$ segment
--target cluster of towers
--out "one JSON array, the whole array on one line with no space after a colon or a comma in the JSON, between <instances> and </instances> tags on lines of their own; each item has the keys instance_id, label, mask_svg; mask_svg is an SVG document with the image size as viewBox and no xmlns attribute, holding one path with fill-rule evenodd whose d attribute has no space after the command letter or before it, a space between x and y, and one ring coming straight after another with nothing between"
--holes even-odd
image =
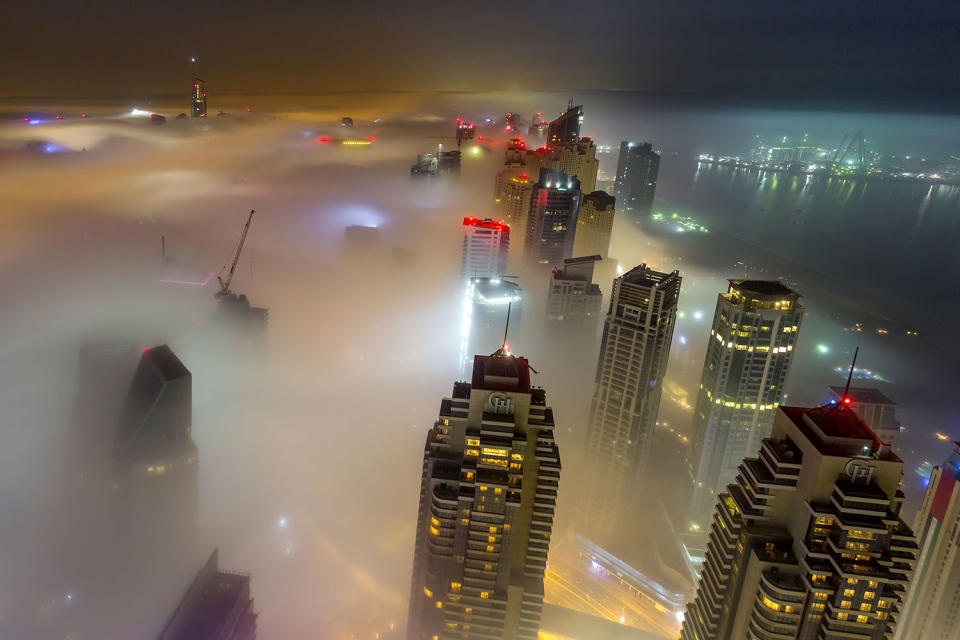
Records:
<instances>
[{"instance_id":1,"label":"cluster of towers","mask_svg":"<svg viewBox=\"0 0 960 640\"><path fill-rule=\"evenodd\" d=\"M686 611L681 640L774 639L822 640L899 638L906 640L956 637L960 579L959 497L960 449L932 475L929 492L911 529L901 513L903 463L893 451L899 431L891 402L876 389L833 387L829 403L813 408L784 406L785 390L805 312L798 293L780 281L733 279L719 292L693 411L692 440L677 473L687 478L690 500L672 507L686 554L699 568L698 592ZM426 440L410 610L409 638L419 640L446 638L535 638L543 599L544 564L553 524L560 468L553 415L542 390L530 385L530 362L511 353L505 341L494 354L473 359L468 381L455 384ZM583 108L572 106L546 128L548 146L528 150L522 138L512 140L494 190L502 220L465 219L463 269L473 303L516 305L523 299L518 285L503 278L512 229L525 266L552 265L546 316L573 329L600 315L601 291L594 281L595 266L607 256L615 211L631 221L650 211L660 159L648 144L622 143L613 196L596 189L596 146L579 134ZM682 275L642 264L613 279L598 357L585 446L585 476L577 493L577 532L603 544L622 544L646 508L641 504L681 293Z\"/></svg>"}]
</instances>

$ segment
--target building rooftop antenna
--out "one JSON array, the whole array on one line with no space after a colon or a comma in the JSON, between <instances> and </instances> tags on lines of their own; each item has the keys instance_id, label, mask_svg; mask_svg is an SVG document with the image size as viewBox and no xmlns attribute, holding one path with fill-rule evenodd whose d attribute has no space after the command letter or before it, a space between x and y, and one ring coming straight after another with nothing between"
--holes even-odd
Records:
<instances>
[{"instance_id":1,"label":"building rooftop antenna","mask_svg":"<svg viewBox=\"0 0 960 640\"><path fill-rule=\"evenodd\" d=\"M843 395L841 400L844 406L848 406L853 402L849 395L848 395L855 367L856 360L859 352L859 345L855 351L851 365Z\"/></svg>"},{"instance_id":2,"label":"building rooftop antenna","mask_svg":"<svg viewBox=\"0 0 960 640\"><path fill-rule=\"evenodd\" d=\"M509 328L510 314L511 312L512 302L508 302L508 306L507 313L504 336L501 348L502 351L509 353L509 347L507 341L507 337Z\"/></svg>"}]
</instances>

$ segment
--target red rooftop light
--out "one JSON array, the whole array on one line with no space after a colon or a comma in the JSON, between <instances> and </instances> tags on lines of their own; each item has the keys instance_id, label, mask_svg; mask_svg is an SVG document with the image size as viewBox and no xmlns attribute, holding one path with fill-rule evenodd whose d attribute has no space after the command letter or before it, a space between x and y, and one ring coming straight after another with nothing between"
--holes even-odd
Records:
<instances>
[{"instance_id":1,"label":"red rooftop light","mask_svg":"<svg viewBox=\"0 0 960 640\"><path fill-rule=\"evenodd\" d=\"M852 398L848 396L844 396L842 401L844 405L848 406L852 404Z\"/></svg>"}]
</instances>

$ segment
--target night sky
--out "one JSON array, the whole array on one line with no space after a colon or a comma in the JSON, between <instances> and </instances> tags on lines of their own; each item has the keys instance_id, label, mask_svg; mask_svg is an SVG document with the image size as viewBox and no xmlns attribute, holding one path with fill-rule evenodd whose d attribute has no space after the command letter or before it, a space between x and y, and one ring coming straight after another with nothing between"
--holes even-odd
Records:
<instances>
[{"instance_id":1,"label":"night sky","mask_svg":"<svg viewBox=\"0 0 960 640\"><path fill-rule=\"evenodd\" d=\"M180 93L192 54L197 57L210 90L225 94L291 93L320 94L340 91L533 90L609 89L646 92L652 98L699 104L896 108L953 111L960 100L960 85L954 81L960 52L960 3L871 1L593 2L558 0L551 2L317 2L246 0L200 2L96 0L35 0L8 5L0 24L0 95L8 97L124 99Z\"/></svg>"}]
</instances>

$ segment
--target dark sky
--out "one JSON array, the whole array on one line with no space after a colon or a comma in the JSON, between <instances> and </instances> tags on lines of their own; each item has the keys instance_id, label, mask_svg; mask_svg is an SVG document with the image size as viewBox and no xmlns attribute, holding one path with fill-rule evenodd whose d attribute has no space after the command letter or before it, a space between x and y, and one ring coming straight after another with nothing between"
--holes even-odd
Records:
<instances>
[{"instance_id":1,"label":"dark sky","mask_svg":"<svg viewBox=\"0 0 960 640\"><path fill-rule=\"evenodd\" d=\"M734 104L832 107L859 106L953 110L960 100L956 69L960 54L960 3L907 2L902 0L760 1L651 1L456 2L243 0L183 2L179 0L33 0L8 4L0 28L0 94L7 96L130 98L179 92L189 72L187 60L196 54L211 91L242 94L264 92L321 94L333 91L432 90L604 89L640 91L692 103L720 101Z\"/></svg>"}]
</instances>

